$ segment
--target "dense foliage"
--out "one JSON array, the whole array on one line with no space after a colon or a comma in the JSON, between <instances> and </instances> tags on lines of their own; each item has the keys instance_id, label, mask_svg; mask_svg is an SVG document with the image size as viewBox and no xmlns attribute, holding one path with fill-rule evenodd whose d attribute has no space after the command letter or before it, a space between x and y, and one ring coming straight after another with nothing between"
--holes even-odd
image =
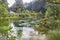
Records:
<instances>
[{"instance_id":1,"label":"dense foliage","mask_svg":"<svg viewBox=\"0 0 60 40\"><path fill-rule=\"evenodd\" d=\"M57 30L53 31L50 31L48 35L47 36L47 40L60 40L60 31L55 31Z\"/></svg>"},{"instance_id":2,"label":"dense foliage","mask_svg":"<svg viewBox=\"0 0 60 40\"><path fill-rule=\"evenodd\" d=\"M6 2L3 3L3 2L4 1L0 0L0 31L4 31L5 29L5 31L11 28L9 26L9 20L11 19L7 18L9 14L8 9L7 11L8 3Z\"/></svg>"},{"instance_id":3,"label":"dense foliage","mask_svg":"<svg viewBox=\"0 0 60 40\"><path fill-rule=\"evenodd\" d=\"M17 13L16 13L19 18L13 20L15 21L14 24L20 27L21 25L21 24L25 23L29 23L26 25L30 24L30 28L31 27L38 31L40 35L40 33L45 33L49 31L50 30L56 30L60 31L60 0L48 0L50 1L46 0L46 3L47 9L44 15L42 12L37 12L33 11L23 10L23 7L18 8L18 10L16 7L17 11L14 9ZM7 36L9 34L6 32L9 28L10 30L10 28L9 24L11 20L10 19L8 16L9 16L9 13L7 9L8 5L7 2L4 2L3 4L2 0L0 0L0 32L4 32ZM51 38L47 40L59 40L59 37L56 36L60 36L60 33L59 35L60 32L55 32L56 31L52 32L54 31L51 32L52 34L51 33L52 39ZM13 35L10 39L9 37L9 40L15 40L15 36L13 39ZM54 38L58 37L57 38L57 39ZM14 16L13 14L12 17ZM23 24L22 26L24 26ZM20 34L19 32L18 34ZM14 8L15 8L15 7L14 6ZM22 9L22 10L21 11L21 9ZM42 11L43 11L43 10L42 9Z\"/></svg>"},{"instance_id":4,"label":"dense foliage","mask_svg":"<svg viewBox=\"0 0 60 40\"><path fill-rule=\"evenodd\" d=\"M20 17L19 21L21 22L21 20L25 21L22 23L26 22L30 23L32 27L33 27L36 29L38 29L39 32L44 31L42 32L46 32L49 28L49 30L55 30L59 28L60 28L60 24L59 26L60 22L60 5L58 0L57 5L55 1L55 4L53 0L51 2L49 1L46 2L47 9L45 14L44 14L40 12L27 11L25 10L19 13L21 14L19 15ZM35 22L33 23L30 22L33 21ZM21 23L20 22L20 24L21 24ZM33 24L33 26L32 25Z\"/></svg>"}]
</instances>

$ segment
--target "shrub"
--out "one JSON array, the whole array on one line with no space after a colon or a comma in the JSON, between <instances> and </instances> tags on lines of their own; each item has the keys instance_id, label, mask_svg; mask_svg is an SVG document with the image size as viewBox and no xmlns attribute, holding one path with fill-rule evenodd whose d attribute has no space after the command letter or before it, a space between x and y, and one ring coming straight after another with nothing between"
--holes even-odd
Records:
<instances>
[{"instance_id":1,"label":"shrub","mask_svg":"<svg viewBox=\"0 0 60 40\"><path fill-rule=\"evenodd\" d=\"M47 40L60 40L60 31L55 31L57 30L53 31L50 31L47 36Z\"/></svg>"}]
</instances>

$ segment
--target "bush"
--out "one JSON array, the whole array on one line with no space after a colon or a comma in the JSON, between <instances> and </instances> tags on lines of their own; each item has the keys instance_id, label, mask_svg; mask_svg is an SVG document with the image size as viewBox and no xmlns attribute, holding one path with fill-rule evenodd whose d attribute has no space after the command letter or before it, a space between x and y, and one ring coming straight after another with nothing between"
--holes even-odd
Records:
<instances>
[{"instance_id":1,"label":"bush","mask_svg":"<svg viewBox=\"0 0 60 40\"><path fill-rule=\"evenodd\" d=\"M53 31L50 31L47 36L47 40L60 40L60 31L55 31L57 30Z\"/></svg>"}]
</instances>

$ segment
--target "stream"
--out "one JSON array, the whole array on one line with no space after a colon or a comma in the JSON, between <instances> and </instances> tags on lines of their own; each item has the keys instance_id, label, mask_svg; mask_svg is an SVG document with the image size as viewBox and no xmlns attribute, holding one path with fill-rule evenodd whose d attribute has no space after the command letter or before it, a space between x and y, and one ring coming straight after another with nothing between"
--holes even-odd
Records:
<instances>
[{"instance_id":1,"label":"stream","mask_svg":"<svg viewBox=\"0 0 60 40\"><path fill-rule=\"evenodd\" d=\"M11 35L16 36L16 40L45 40L46 36L45 38L45 34L41 35L38 35L38 31L35 31L33 28L29 27L15 27L13 23L11 23L11 26L14 28L10 29L14 31L15 32L11 33ZM21 34L19 37L18 33L22 33Z\"/></svg>"},{"instance_id":2,"label":"stream","mask_svg":"<svg viewBox=\"0 0 60 40\"><path fill-rule=\"evenodd\" d=\"M47 35L43 34L44 35L38 34L38 31L35 31L33 28L29 27L24 26L26 27L18 27L14 26L14 24L13 23L9 24L13 27L10 32L9 30L8 33L8 37L10 38L12 36L16 38L14 39L12 39L10 40L15 40L16 39L17 40L46 40L46 36ZM6 36L3 34L2 36L0 33L0 40L8 40ZM11 31L12 31L12 32L11 33Z\"/></svg>"}]
</instances>

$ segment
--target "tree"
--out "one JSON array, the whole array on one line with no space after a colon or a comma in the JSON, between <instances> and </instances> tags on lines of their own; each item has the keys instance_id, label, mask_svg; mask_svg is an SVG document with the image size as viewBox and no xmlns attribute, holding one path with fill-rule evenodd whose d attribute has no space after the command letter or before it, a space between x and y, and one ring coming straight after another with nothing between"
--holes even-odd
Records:
<instances>
[{"instance_id":1,"label":"tree","mask_svg":"<svg viewBox=\"0 0 60 40\"><path fill-rule=\"evenodd\" d=\"M9 14L8 9L7 11L8 5L8 3L6 2L2 2L4 1L0 0L0 31L5 31L11 28L9 26L9 20L11 19L7 18Z\"/></svg>"},{"instance_id":2,"label":"tree","mask_svg":"<svg viewBox=\"0 0 60 40\"><path fill-rule=\"evenodd\" d=\"M58 0L58 3L57 0L48 0L50 1L47 0L46 2L47 10L45 14L45 18L40 19L37 23L39 24L34 28L38 31L41 32L42 30L42 34L43 33L49 30L59 30L60 28L60 6L59 2L60 0ZM54 1L55 1L55 2L54 3Z\"/></svg>"}]
</instances>

